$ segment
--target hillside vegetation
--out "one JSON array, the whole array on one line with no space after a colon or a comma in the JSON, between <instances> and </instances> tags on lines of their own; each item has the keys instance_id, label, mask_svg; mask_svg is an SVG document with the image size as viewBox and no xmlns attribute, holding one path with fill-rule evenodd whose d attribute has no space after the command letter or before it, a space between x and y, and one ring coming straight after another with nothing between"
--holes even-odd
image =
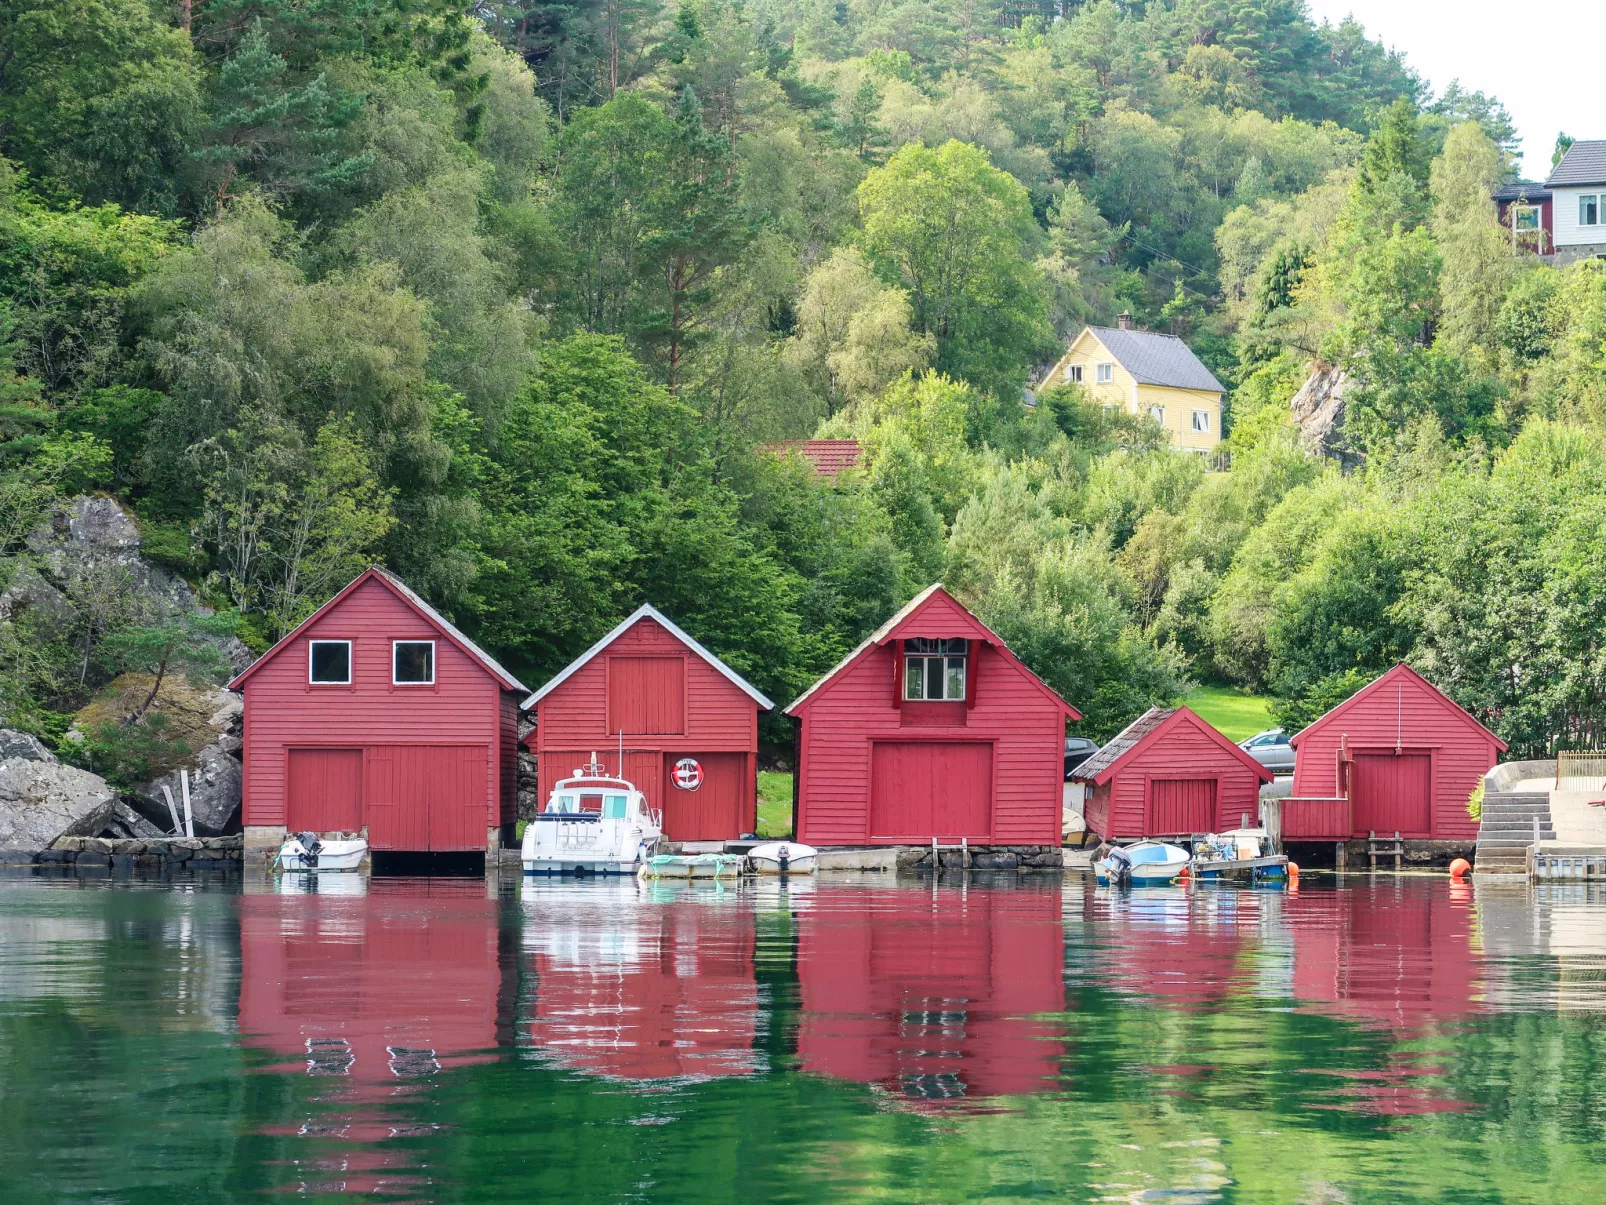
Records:
<instances>
[{"instance_id":1,"label":"hillside vegetation","mask_svg":"<svg viewBox=\"0 0 1606 1205\"><path fill-rule=\"evenodd\" d=\"M267 647L371 561L387 563L528 681L540 682L648 598L777 700L789 700L919 587L942 578L1104 734L1204 680L1276 695L1278 720L1295 725L1402 657L1419 666L1524 753L1592 740L1603 713L1606 264L1554 270L1509 254L1487 193L1509 170L1512 128L1498 102L1452 85L1440 97L1357 27L1314 25L1297 1L1175 0L1171 2L571 0L456 7L444 0L0 0L0 557L15 576L30 526L59 496L110 491L138 512L148 554L187 575L255 648ZM1108 414L1068 388L1022 406L1021 390L1081 324L1119 313L1185 337L1231 390L1227 472L1170 449L1149 420ZM118 671L159 662L205 672L182 620L139 613L104 583L62 580L70 623L18 611L0 629L3 721L61 741L73 715ZM1287 404L1314 361L1347 373L1346 472L1301 447ZM818 434L862 439L868 461L833 490L762 444ZM115 767L144 716L95 732L68 754Z\"/></svg>"}]
</instances>

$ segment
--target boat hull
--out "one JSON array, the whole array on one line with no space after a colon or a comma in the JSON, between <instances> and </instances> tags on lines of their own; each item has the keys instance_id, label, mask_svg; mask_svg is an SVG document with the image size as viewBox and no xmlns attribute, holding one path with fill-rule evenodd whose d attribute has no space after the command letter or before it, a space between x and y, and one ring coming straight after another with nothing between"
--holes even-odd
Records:
<instances>
[{"instance_id":1,"label":"boat hull","mask_svg":"<svg viewBox=\"0 0 1606 1205\"><path fill-rule=\"evenodd\" d=\"M536 858L523 860L523 873L531 875L634 875L638 870L641 864L636 861L622 861L614 859L558 858Z\"/></svg>"},{"instance_id":2,"label":"boat hull","mask_svg":"<svg viewBox=\"0 0 1606 1205\"><path fill-rule=\"evenodd\" d=\"M367 842L328 843L318 852L315 864L309 865L299 846L293 849L281 849L278 861L279 868L284 871L318 873L328 871L357 871L368 852ZM331 843L338 847L331 849Z\"/></svg>"},{"instance_id":3,"label":"boat hull","mask_svg":"<svg viewBox=\"0 0 1606 1205\"><path fill-rule=\"evenodd\" d=\"M814 847L791 841L769 842L750 849L747 855L751 866L756 873L763 875L777 875L781 873L780 856L782 849L787 852L788 858L786 874L812 874L815 869L817 851Z\"/></svg>"}]
</instances>

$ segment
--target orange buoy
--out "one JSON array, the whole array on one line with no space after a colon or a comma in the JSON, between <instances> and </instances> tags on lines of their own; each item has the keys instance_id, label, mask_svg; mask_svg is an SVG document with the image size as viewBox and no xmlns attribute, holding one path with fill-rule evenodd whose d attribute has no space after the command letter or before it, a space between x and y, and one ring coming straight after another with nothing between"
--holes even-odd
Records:
<instances>
[{"instance_id":1,"label":"orange buoy","mask_svg":"<svg viewBox=\"0 0 1606 1205\"><path fill-rule=\"evenodd\" d=\"M1465 858L1456 858L1449 864L1449 873L1452 879L1462 879L1471 869L1471 865Z\"/></svg>"},{"instance_id":2,"label":"orange buoy","mask_svg":"<svg viewBox=\"0 0 1606 1205\"><path fill-rule=\"evenodd\" d=\"M1297 878L1300 872L1298 864L1290 860L1287 864L1287 872L1290 877Z\"/></svg>"}]
</instances>

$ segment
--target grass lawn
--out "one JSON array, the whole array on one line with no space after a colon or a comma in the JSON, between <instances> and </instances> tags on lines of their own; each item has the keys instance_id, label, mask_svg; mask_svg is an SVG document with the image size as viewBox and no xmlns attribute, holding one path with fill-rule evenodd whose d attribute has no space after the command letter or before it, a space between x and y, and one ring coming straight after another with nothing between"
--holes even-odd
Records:
<instances>
[{"instance_id":1,"label":"grass lawn","mask_svg":"<svg viewBox=\"0 0 1606 1205\"><path fill-rule=\"evenodd\" d=\"M759 771L758 776L758 808L757 835L762 838L776 839L791 836L792 818L792 789L793 777L791 773Z\"/></svg>"},{"instance_id":2,"label":"grass lawn","mask_svg":"<svg viewBox=\"0 0 1606 1205\"><path fill-rule=\"evenodd\" d=\"M1182 702L1233 741L1240 741L1273 725L1269 709L1270 700L1265 697L1251 695L1234 688L1208 685L1199 687L1182 698Z\"/></svg>"}]
</instances>

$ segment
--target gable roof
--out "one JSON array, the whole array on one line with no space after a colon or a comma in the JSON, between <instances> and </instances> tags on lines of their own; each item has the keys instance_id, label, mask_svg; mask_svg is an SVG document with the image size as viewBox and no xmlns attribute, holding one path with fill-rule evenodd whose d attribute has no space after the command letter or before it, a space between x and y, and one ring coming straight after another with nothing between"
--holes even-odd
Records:
<instances>
[{"instance_id":1,"label":"gable roof","mask_svg":"<svg viewBox=\"0 0 1606 1205\"><path fill-rule=\"evenodd\" d=\"M1005 643L939 583L935 583L921 591L876 629L786 708L784 714L796 716L799 709L849 666L873 647L886 643L896 631L939 597L947 601L964 616L976 637L989 643L1033 684L1050 698L1074 720L1081 719L1081 713L1064 700L1011 652Z\"/></svg>"},{"instance_id":2,"label":"gable roof","mask_svg":"<svg viewBox=\"0 0 1606 1205\"><path fill-rule=\"evenodd\" d=\"M1518 180L1514 182L1503 184L1493 190L1490 198L1496 201L1523 201L1536 202L1551 199L1551 192L1543 185L1535 182Z\"/></svg>"},{"instance_id":3,"label":"gable roof","mask_svg":"<svg viewBox=\"0 0 1606 1205\"><path fill-rule=\"evenodd\" d=\"M625 632L643 619L652 619L697 655L718 673L755 701L762 709L771 710L775 704L651 604L644 604L520 704L522 710L529 710L591 661Z\"/></svg>"},{"instance_id":4,"label":"gable roof","mask_svg":"<svg viewBox=\"0 0 1606 1205\"><path fill-rule=\"evenodd\" d=\"M1576 141L1566 151L1544 183L1547 188L1571 185L1589 185L1606 183L1606 140Z\"/></svg>"},{"instance_id":5,"label":"gable roof","mask_svg":"<svg viewBox=\"0 0 1606 1205\"><path fill-rule=\"evenodd\" d=\"M339 605L345 598L370 580L379 582L428 623L500 681L505 689L524 692L527 688L390 571L378 566L371 566L277 642L229 683L229 689L238 690L262 666L275 657L310 625L326 612Z\"/></svg>"},{"instance_id":6,"label":"gable roof","mask_svg":"<svg viewBox=\"0 0 1606 1205\"><path fill-rule=\"evenodd\" d=\"M1335 720L1363 700L1383 690L1388 683L1406 677L1424 687L1434 696L1443 701L1452 712L1493 741L1502 752L1508 748L1507 744L1447 695L1410 666L1402 662L1391 669L1324 714L1290 738L1291 744L1297 745L1312 731Z\"/></svg>"},{"instance_id":7,"label":"gable roof","mask_svg":"<svg viewBox=\"0 0 1606 1205\"><path fill-rule=\"evenodd\" d=\"M1225 388L1180 337L1172 335L1146 331L1091 326L1086 328L1139 384L1224 393Z\"/></svg>"},{"instance_id":8,"label":"gable roof","mask_svg":"<svg viewBox=\"0 0 1606 1205\"><path fill-rule=\"evenodd\" d=\"M812 439L779 441L765 445L765 449L783 457L794 452L808 460L817 476L829 482L834 482L841 472L858 466L862 457L863 447L857 439Z\"/></svg>"},{"instance_id":9,"label":"gable roof","mask_svg":"<svg viewBox=\"0 0 1606 1205\"><path fill-rule=\"evenodd\" d=\"M1073 771L1072 780L1101 784L1109 780L1120 764L1146 744L1159 739L1166 733L1185 724L1202 733L1230 752L1248 769L1264 782L1274 781L1274 774L1196 713L1184 706L1172 708L1152 708L1132 722Z\"/></svg>"}]
</instances>

